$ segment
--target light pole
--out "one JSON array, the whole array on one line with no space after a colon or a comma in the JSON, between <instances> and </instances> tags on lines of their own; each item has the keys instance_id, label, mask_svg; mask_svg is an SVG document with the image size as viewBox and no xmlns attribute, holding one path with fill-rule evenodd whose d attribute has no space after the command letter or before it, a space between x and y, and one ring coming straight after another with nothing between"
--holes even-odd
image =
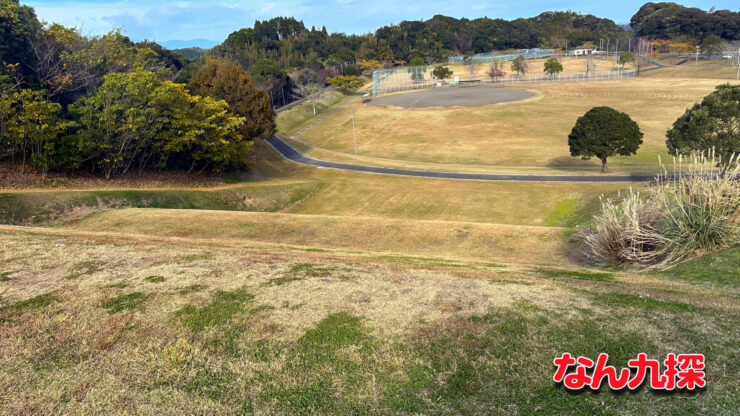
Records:
<instances>
[{"instance_id":1,"label":"light pole","mask_svg":"<svg viewBox=\"0 0 740 416\"><path fill-rule=\"evenodd\" d=\"M354 147L355 155L359 154L358 153L357 149L357 145L355 129L355 125L354 116L352 116L352 125L353 131Z\"/></svg>"},{"instance_id":2,"label":"light pole","mask_svg":"<svg viewBox=\"0 0 740 416\"><path fill-rule=\"evenodd\" d=\"M695 62L698 63L698 59L700 52L700 47L698 44L696 47L697 50L696 54L696 58Z\"/></svg>"}]
</instances>

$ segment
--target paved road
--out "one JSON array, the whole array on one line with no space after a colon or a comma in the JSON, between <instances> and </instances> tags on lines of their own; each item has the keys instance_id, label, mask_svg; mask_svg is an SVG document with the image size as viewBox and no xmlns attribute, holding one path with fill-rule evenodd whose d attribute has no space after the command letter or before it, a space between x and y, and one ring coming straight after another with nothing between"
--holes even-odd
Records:
<instances>
[{"instance_id":1,"label":"paved road","mask_svg":"<svg viewBox=\"0 0 740 416\"><path fill-rule=\"evenodd\" d=\"M466 180L491 181L538 182L649 182L655 179L655 175L626 175L620 176L598 175L538 175L516 174L487 174L465 173L390 168L360 165L326 161L311 158L302 154L276 135L266 140L277 152L287 159L298 163L325 168L371 173L419 177Z\"/></svg>"}]
</instances>

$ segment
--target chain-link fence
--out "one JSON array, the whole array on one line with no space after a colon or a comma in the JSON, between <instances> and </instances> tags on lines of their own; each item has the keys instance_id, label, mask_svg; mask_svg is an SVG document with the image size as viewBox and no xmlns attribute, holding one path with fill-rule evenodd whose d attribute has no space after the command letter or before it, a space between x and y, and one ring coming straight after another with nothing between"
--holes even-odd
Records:
<instances>
[{"instance_id":1,"label":"chain-link fence","mask_svg":"<svg viewBox=\"0 0 740 416\"><path fill-rule=\"evenodd\" d=\"M586 81L630 79L635 77L637 71L623 70L619 68L606 71L562 72L550 75L546 74L507 74L502 76L492 77L487 74L480 74L476 71L471 70L467 72L461 70L461 75L456 75L450 79L442 80L435 79L432 75L433 66L420 66L378 70L373 72L373 96L408 90L444 87L489 86L499 86L510 84L553 82L567 82Z\"/></svg>"},{"instance_id":2,"label":"chain-link fence","mask_svg":"<svg viewBox=\"0 0 740 416\"><path fill-rule=\"evenodd\" d=\"M468 57L468 61L476 63L484 63L491 62L495 60L511 61L520 56L524 57L526 59L539 59L549 57L562 55L561 50L557 49L546 49L535 48L531 49L525 49L513 51L506 51L483 53L476 54ZM462 63L466 60L464 56L460 55L453 55L448 57L448 63Z\"/></svg>"}]
</instances>

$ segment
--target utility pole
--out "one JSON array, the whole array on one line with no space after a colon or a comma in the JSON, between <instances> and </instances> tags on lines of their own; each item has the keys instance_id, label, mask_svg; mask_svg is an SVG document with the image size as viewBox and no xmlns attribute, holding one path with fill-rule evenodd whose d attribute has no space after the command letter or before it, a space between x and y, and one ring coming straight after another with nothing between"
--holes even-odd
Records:
<instances>
[{"instance_id":1,"label":"utility pole","mask_svg":"<svg viewBox=\"0 0 740 416\"><path fill-rule=\"evenodd\" d=\"M610 39L607 39L607 49L606 47L607 57L609 54L609 47Z\"/></svg>"},{"instance_id":2,"label":"utility pole","mask_svg":"<svg viewBox=\"0 0 740 416\"><path fill-rule=\"evenodd\" d=\"M355 120L353 115L352 118L352 124L354 143L354 147L355 155L357 155L358 154L356 137L355 128Z\"/></svg>"},{"instance_id":3,"label":"utility pole","mask_svg":"<svg viewBox=\"0 0 740 416\"><path fill-rule=\"evenodd\" d=\"M619 54L618 50L619 42L619 38L617 38L616 43L615 52L615 56Z\"/></svg>"},{"instance_id":4,"label":"utility pole","mask_svg":"<svg viewBox=\"0 0 740 416\"><path fill-rule=\"evenodd\" d=\"M696 58L695 63L698 63L698 59L700 52L700 47L698 44L696 47L697 50L696 54Z\"/></svg>"}]
</instances>

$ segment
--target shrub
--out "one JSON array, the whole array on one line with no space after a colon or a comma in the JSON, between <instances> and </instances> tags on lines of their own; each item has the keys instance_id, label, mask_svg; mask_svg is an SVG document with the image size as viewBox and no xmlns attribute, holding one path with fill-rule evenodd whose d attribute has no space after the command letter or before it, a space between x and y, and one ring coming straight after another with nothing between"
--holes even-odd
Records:
<instances>
[{"instance_id":1,"label":"shrub","mask_svg":"<svg viewBox=\"0 0 740 416\"><path fill-rule=\"evenodd\" d=\"M667 174L658 177L656 188L645 197L632 191L619 201L602 200L602 212L594 217L595 226L581 233L594 259L613 265L632 265L643 268L666 268L698 253L709 252L737 245L740 237L740 184L738 177L740 166L736 158L732 162L733 169L723 174L716 173L713 168L715 161L711 158L696 156L685 173L680 160L672 176Z\"/></svg>"}]
</instances>

